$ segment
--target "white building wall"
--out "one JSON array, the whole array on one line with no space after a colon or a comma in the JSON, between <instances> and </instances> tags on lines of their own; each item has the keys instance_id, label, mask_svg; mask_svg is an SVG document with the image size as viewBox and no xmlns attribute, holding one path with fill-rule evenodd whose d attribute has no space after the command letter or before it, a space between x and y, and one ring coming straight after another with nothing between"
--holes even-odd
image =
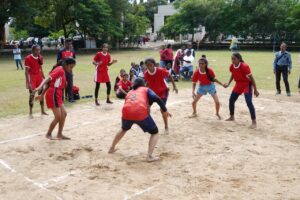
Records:
<instances>
[{"instance_id":1,"label":"white building wall","mask_svg":"<svg viewBox=\"0 0 300 200\"><path fill-rule=\"evenodd\" d=\"M154 33L156 33L164 26L165 18L166 16L170 16L178 12L177 11L173 6L174 5L171 4L167 5L163 5L158 7L158 13L154 15Z\"/></svg>"}]
</instances>

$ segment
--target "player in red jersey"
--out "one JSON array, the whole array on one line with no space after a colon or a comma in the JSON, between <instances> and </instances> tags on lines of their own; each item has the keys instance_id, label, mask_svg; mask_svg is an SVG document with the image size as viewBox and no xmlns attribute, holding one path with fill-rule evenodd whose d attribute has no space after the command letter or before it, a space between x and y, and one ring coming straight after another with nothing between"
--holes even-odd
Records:
<instances>
[{"instance_id":1,"label":"player in red jersey","mask_svg":"<svg viewBox=\"0 0 300 200\"><path fill-rule=\"evenodd\" d=\"M164 102L150 89L145 87L144 79L138 78L134 82L133 89L127 94L124 105L122 111L122 128L116 135L109 150L109 153L113 153L117 151L116 146L123 137L128 130L130 130L133 124L137 124L144 132L148 132L151 134L149 142L148 149L147 161L151 162L159 160L159 158L152 155L159 138L158 133L158 129L153 119L150 114L150 105L155 102L159 105L162 111L164 118L172 117L170 116L172 115L168 112Z\"/></svg>"},{"instance_id":2,"label":"player in red jersey","mask_svg":"<svg viewBox=\"0 0 300 200\"><path fill-rule=\"evenodd\" d=\"M224 87L224 84L223 84L215 78L215 74L213 70L212 69L208 67L208 62L205 57L198 60L199 65L199 69L194 72L192 79L193 85L192 90L193 100L194 98L192 105L193 109L193 113L190 117L197 117L197 113L196 106L197 108L197 103L204 94L205 96L208 92L213 98L215 103L216 111L216 116L220 119L222 118L221 117L219 113L220 108L220 104L216 89L214 82L218 83ZM196 94L195 91L196 85L199 80L199 86Z\"/></svg>"},{"instance_id":3,"label":"player in red jersey","mask_svg":"<svg viewBox=\"0 0 300 200\"><path fill-rule=\"evenodd\" d=\"M122 79L118 82L118 88L116 92L116 96L121 99L124 99L130 90L131 90L132 86L132 82L128 80L129 76L126 72L125 74L122 75Z\"/></svg>"},{"instance_id":4,"label":"player in red jersey","mask_svg":"<svg viewBox=\"0 0 300 200\"><path fill-rule=\"evenodd\" d=\"M41 48L37 45L33 45L32 48L32 54L28 55L25 59L25 70L26 86L29 91L29 115L31 119L32 117L32 111L34 103L34 96L32 92L34 90L40 85L44 78L44 75L42 67L43 63L43 58L40 54ZM41 110L42 115L47 115L47 114L44 109L44 102L43 97L40 102ZM41 91L38 92L41 93Z\"/></svg>"},{"instance_id":5,"label":"player in red jersey","mask_svg":"<svg viewBox=\"0 0 300 200\"><path fill-rule=\"evenodd\" d=\"M93 63L96 67L95 80L96 84L95 91L95 103L98 107L100 105L98 101L98 95L100 87L100 83L106 83L107 91L107 98L106 103L112 103L110 99L111 85L110 78L108 72L108 66L109 66L117 62L117 60L111 60L111 57L109 53L108 52L108 43L107 45L106 43L102 45L102 51L97 53L94 58Z\"/></svg>"},{"instance_id":6,"label":"player in red jersey","mask_svg":"<svg viewBox=\"0 0 300 200\"><path fill-rule=\"evenodd\" d=\"M169 93L169 89L168 85L166 81L166 77L168 80L172 82L174 92L178 93L178 90L175 83L173 78L166 69L161 68L159 67L155 67L156 63L154 59L153 58L149 58L145 60L145 64L147 68L147 70L144 74L144 78L146 82L148 87L154 91L164 102L166 104L168 97ZM166 132L168 132L168 118L163 116L165 127Z\"/></svg>"},{"instance_id":7,"label":"player in red jersey","mask_svg":"<svg viewBox=\"0 0 300 200\"><path fill-rule=\"evenodd\" d=\"M256 115L254 106L252 102L253 90L254 88L254 94L257 98L259 95L259 93L257 89L255 81L251 73L250 67L243 61L242 56L238 53L233 53L232 56L232 63L230 66L231 77L227 85L226 83L224 87L228 87L232 81L233 79L236 83L230 97L229 104L230 114L230 118L226 120L229 121L234 121L235 119L234 117L235 103L238 98L241 94L244 94L246 102L250 112L252 121L252 126L251 124L250 128L256 128L257 126L256 119Z\"/></svg>"},{"instance_id":8,"label":"player in red jersey","mask_svg":"<svg viewBox=\"0 0 300 200\"><path fill-rule=\"evenodd\" d=\"M63 90L66 86L66 82L65 71L70 73L76 64L76 62L74 58L69 57L60 62L56 65L54 67L47 78L43 80L39 87L35 89L33 93L43 89L45 85L49 84L48 88L43 90L42 94L36 97L36 100L41 100L43 95L46 93L46 103L48 108L51 109L54 115L54 119L51 123L49 127L48 131L45 138L52 139L52 133L57 124L59 124L58 132L56 139L61 140L66 140L70 139L62 134L67 114L64 105Z\"/></svg>"}]
</instances>

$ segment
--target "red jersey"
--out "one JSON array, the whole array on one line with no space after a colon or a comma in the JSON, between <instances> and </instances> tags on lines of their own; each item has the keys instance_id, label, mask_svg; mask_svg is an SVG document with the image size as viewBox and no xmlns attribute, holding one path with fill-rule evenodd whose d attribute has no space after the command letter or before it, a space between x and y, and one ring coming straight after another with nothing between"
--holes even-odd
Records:
<instances>
[{"instance_id":1,"label":"red jersey","mask_svg":"<svg viewBox=\"0 0 300 200\"><path fill-rule=\"evenodd\" d=\"M25 57L25 67L29 69L29 71L28 69L29 75L42 75L42 70L43 58L40 54L38 57L35 57L31 54Z\"/></svg>"},{"instance_id":2,"label":"red jersey","mask_svg":"<svg viewBox=\"0 0 300 200\"><path fill-rule=\"evenodd\" d=\"M98 52L95 56L94 59L94 61L98 63L101 62L103 63L99 65L97 67L99 71L107 71L108 69L108 65L111 61L111 57L109 53Z\"/></svg>"},{"instance_id":3,"label":"red jersey","mask_svg":"<svg viewBox=\"0 0 300 200\"><path fill-rule=\"evenodd\" d=\"M151 73L147 70L144 74L144 78L147 83L148 87L154 91L159 97L163 99L167 97L168 85L165 79L169 76L169 72L165 69L159 67L155 67L155 71L152 73Z\"/></svg>"},{"instance_id":4,"label":"red jersey","mask_svg":"<svg viewBox=\"0 0 300 200\"><path fill-rule=\"evenodd\" d=\"M193 83L197 83L199 80L199 84L202 85L209 85L213 82L211 81L210 81L205 71L203 74L200 70L201 69L199 69L195 71L193 75L192 80ZM210 78L214 79L215 77L215 75L212 69L210 68L208 68L208 73L210 76Z\"/></svg>"},{"instance_id":5,"label":"red jersey","mask_svg":"<svg viewBox=\"0 0 300 200\"><path fill-rule=\"evenodd\" d=\"M60 66L56 67L52 72L51 71L49 75L51 78L50 84L50 88L64 89L66 84L66 81L65 72L62 66Z\"/></svg>"},{"instance_id":6,"label":"red jersey","mask_svg":"<svg viewBox=\"0 0 300 200\"><path fill-rule=\"evenodd\" d=\"M250 74L251 76L251 71L249 66L245 63L241 62L240 63L236 68L233 63L232 65L231 63L230 68L230 72L232 73L233 79L237 82L250 82L249 78L248 77Z\"/></svg>"},{"instance_id":7,"label":"red jersey","mask_svg":"<svg viewBox=\"0 0 300 200\"><path fill-rule=\"evenodd\" d=\"M139 88L135 90L131 90L127 95L125 99L125 102L122 111L122 119L127 120L132 120L139 121L143 120L147 118L149 114L149 110L148 93L148 88L144 87L139 87Z\"/></svg>"},{"instance_id":8,"label":"red jersey","mask_svg":"<svg viewBox=\"0 0 300 200\"><path fill-rule=\"evenodd\" d=\"M122 80L121 79L118 83L119 88L120 87L125 91L129 91L132 86L132 82L131 81L127 81L125 82Z\"/></svg>"},{"instance_id":9,"label":"red jersey","mask_svg":"<svg viewBox=\"0 0 300 200\"><path fill-rule=\"evenodd\" d=\"M166 48L166 60L169 60L167 61L172 60L173 60L173 50L168 48L167 50Z\"/></svg>"},{"instance_id":10,"label":"red jersey","mask_svg":"<svg viewBox=\"0 0 300 200\"><path fill-rule=\"evenodd\" d=\"M60 52L61 56L61 60L65 60L63 59L70 57L75 58L75 52L71 50L63 50Z\"/></svg>"},{"instance_id":11,"label":"red jersey","mask_svg":"<svg viewBox=\"0 0 300 200\"><path fill-rule=\"evenodd\" d=\"M166 59L166 50L168 49L164 49L160 50L160 59L161 61L165 61Z\"/></svg>"}]
</instances>

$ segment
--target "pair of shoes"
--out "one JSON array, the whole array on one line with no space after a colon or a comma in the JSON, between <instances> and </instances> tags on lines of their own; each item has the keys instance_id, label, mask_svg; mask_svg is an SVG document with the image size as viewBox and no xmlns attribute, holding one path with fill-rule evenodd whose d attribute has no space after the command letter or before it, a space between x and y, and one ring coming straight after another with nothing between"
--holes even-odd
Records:
<instances>
[{"instance_id":1,"label":"pair of shoes","mask_svg":"<svg viewBox=\"0 0 300 200\"><path fill-rule=\"evenodd\" d=\"M69 103L75 103L75 100L68 100Z\"/></svg>"}]
</instances>

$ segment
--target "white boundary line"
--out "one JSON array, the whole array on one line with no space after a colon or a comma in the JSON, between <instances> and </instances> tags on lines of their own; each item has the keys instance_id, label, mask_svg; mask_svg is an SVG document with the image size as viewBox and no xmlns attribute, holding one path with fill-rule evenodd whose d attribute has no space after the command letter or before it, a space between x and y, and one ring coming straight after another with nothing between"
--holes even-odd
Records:
<instances>
[{"instance_id":1,"label":"white boundary line","mask_svg":"<svg viewBox=\"0 0 300 200\"><path fill-rule=\"evenodd\" d=\"M114 119L117 117L108 117L110 118L103 119L92 121L86 121L80 124L75 125L68 127L67 127L63 130L71 130L78 127L87 125L96 123L108 120ZM10 143L12 142L24 140L31 139L31 138L43 135L44 134L38 133L40 134L35 134L26 136L13 139L0 141L0 145L3 144Z\"/></svg>"},{"instance_id":2,"label":"white boundary line","mask_svg":"<svg viewBox=\"0 0 300 200\"><path fill-rule=\"evenodd\" d=\"M141 195L145 193L150 191L156 187L158 186L152 186L150 187L149 187L141 191L139 191L130 196L125 195L123 200L129 200L133 198Z\"/></svg>"},{"instance_id":3,"label":"white boundary line","mask_svg":"<svg viewBox=\"0 0 300 200\"><path fill-rule=\"evenodd\" d=\"M50 184L52 187L54 183L58 183L66 179L70 176L73 175L78 174L78 172L74 171L72 171L64 175L57 177L52 178L48 180L44 181L40 183L43 187L49 187ZM52 182L53 184L51 184Z\"/></svg>"},{"instance_id":4,"label":"white boundary line","mask_svg":"<svg viewBox=\"0 0 300 200\"><path fill-rule=\"evenodd\" d=\"M27 177L21 173L19 173L14 169L6 162L4 160L0 159L0 163L4 168L8 170L12 173L15 173L21 176L26 180L31 183L35 186L45 191L58 200L62 200L64 199L58 196L53 192L48 189L41 184L36 182L33 180Z\"/></svg>"}]
</instances>

